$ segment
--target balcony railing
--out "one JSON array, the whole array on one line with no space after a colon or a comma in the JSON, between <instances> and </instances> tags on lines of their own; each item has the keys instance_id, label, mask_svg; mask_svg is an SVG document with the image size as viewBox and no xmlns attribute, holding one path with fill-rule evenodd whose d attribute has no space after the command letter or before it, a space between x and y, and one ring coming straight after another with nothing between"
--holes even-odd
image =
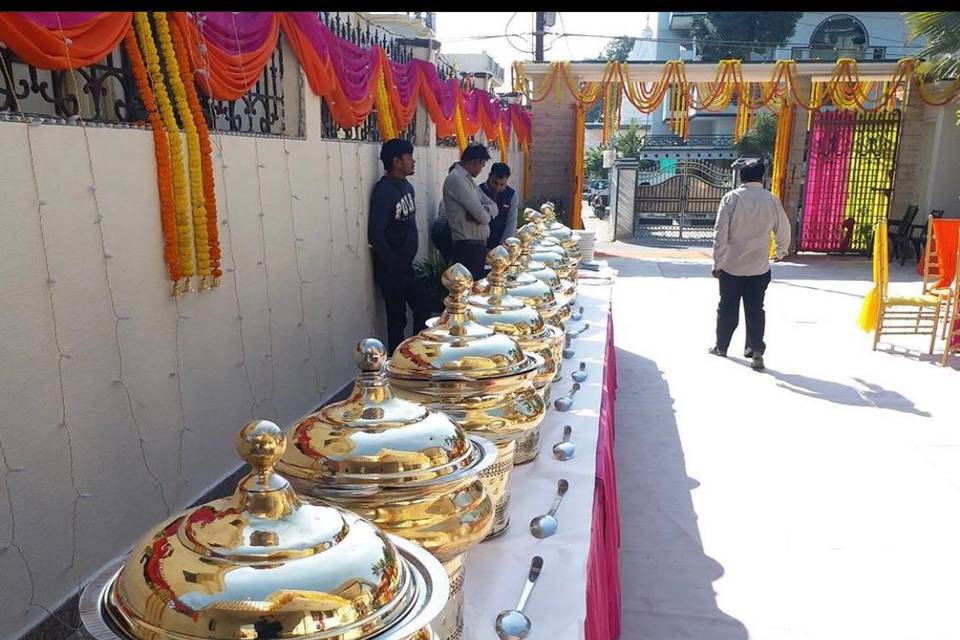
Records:
<instances>
[{"instance_id":1,"label":"balcony railing","mask_svg":"<svg viewBox=\"0 0 960 640\"><path fill-rule=\"evenodd\" d=\"M734 143L734 138L730 135L691 135L685 140L675 135L647 135L642 138L640 144L641 148L657 148L694 147L714 149L731 149Z\"/></svg>"},{"instance_id":2,"label":"balcony railing","mask_svg":"<svg viewBox=\"0 0 960 640\"><path fill-rule=\"evenodd\" d=\"M837 50L806 46L807 47L791 47L791 59L799 61L834 61L840 58L853 58L859 60L884 60L887 56L887 46L873 46L857 49Z\"/></svg>"}]
</instances>

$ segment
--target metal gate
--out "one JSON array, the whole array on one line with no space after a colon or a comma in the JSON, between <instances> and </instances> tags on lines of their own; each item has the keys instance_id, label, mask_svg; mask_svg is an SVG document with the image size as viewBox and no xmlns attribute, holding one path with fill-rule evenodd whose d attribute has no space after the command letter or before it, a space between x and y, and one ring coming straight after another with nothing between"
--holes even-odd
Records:
<instances>
[{"instance_id":1,"label":"metal gate","mask_svg":"<svg viewBox=\"0 0 960 640\"><path fill-rule=\"evenodd\" d=\"M700 161L678 161L674 168L657 172L638 172L634 206L634 235L638 237L659 240L696 242L712 241L717 210L722 196L732 188L732 173L720 167Z\"/></svg>"},{"instance_id":2,"label":"metal gate","mask_svg":"<svg viewBox=\"0 0 960 640\"><path fill-rule=\"evenodd\" d=\"M800 250L822 252L867 253L871 250L874 224L888 216L894 188L901 117L900 111L885 113L858 113L834 111L814 114L809 141L806 184L798 244Z\"/></svg>"}]
</instances>

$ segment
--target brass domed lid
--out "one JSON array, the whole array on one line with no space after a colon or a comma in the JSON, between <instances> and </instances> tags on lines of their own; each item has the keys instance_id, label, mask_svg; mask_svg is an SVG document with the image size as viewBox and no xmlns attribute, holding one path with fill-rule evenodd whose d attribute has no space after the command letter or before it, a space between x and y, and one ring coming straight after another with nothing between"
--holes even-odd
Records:
<instances>
[{"instance_id":1,"label":"brass domed lid","mask_svg":"<svg viewBox=\"0 0 960 640\"><path fill-rule=\"evenodd\" d=\"M547 326L539 312L519 298L510 294L506 286L508 270L511 264L511 253L503 246L497 246L487 253L487 264L491 267L486 279L487 285L483 293L470 296L469 301L470 314L477 322L498 332L513 337L518 340L543 338L547 331Z\"/></svg>"},{"instance_id":2,"label":"brass domed lid","mask_svg":"<svg viewBox=\"0 0 960 640\"><path fill-rule=\"evenodd\" d=\"M367 521L350 512L299 497L284 478L272 470L287 445L282 431L270 421L251 421L240 431L236 443L240 455L254 470L241 480L234 495L192 508L161 525L137 543L119 571L88 587L81 600L81 611L87 631L96 637L144 640L221 640L244 638L302 638L332 640L406 638L430 622L445 604L449 588L442 565L416 546L390 538Z\"/></svg>"},{"instance_id":3,"label":"brass domed lid","mask_svg":"<svg viewBox=\"0 0 960 640\"><path fill-rule=\"evenodd\" d=\"M517 262L520 271L524 271L545 282L556 292L562 285L557 273L543 262L533 259L532 254L536 235L535 226L531 223L527 223L516 232L521 244L521 254Z\"/></svg>"},{"instance_id":4,"label":"brass domed lid","mask_svg":"<svg viewBox=\"0 0 960 640\"><path fill-rule=\"evenodd\" d=\"M351 394L346 400L331 404L301 419L287 430L291 443L276 468L288 477L330 487L421 486L478 473L493 463L496 453L494 445L482 438L467 435L459 425L444 414L395 396L384 370L387 360L386 350L380 340L369 338L358 343L354 352L354 360L360 371Z\"/></svg>"},{"instance_id":5,"label":"brass domed lid","mask_svg":"<svg viewBox=\"0 0 960 640\"><path fill-rule=\"evenodd\" d=\"M520 375L536 370L540 365L538 357L525 353L516 341L474 321L468 311L467 303L473 281L469 271L458 262L444 272L442 279L444 285L450 293L445 300L445 310L435 325L404 341L399 345L387 366L388 376L401 379L438 381L449 380L469 381Z\"/></svg>"},{"instance_id":6,"label":"brass domed lid","mask_svg":"<svg viewBox=\"0 0 960 640\"><path fill-rule=\"evenodd\" d=\"M559 307L559 303L553 290L549 285L524 270L521 262L522 244L517 237L509 237L501 244L510 254L510 266L507 272L506 289L511 295L520 299L540 312L545 318L553 315ZM488 279L479 280L474 288L474 292L482 295L489 289Z\"/></svg>"},{"instance_id":7,"label":"brass domed lid","mask_svg":"<svg viewBox=\"0 0 960 640\"><path fill-rule=\"evenodd\" d=\"M580 240L580 235L565 225L557 221L554 206L552 202L546 202L541 207L544 219L546 233L560 241L567 250L571 258L578 262L582 258L579 244Z\"/></svg>"}]
</instances>

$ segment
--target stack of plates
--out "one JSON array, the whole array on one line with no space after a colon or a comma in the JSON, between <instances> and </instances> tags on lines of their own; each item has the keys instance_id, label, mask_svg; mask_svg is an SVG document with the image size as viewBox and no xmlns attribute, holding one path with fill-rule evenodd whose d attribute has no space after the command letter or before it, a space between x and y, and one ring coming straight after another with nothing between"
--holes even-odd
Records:
<instances>
[{"instance_id":1,"label":"stack of plates","mask_svg":"<svg viewBox=\"0 0 960 640\"><path fill-rule=\"evenodd\" d=\"M582 256L582 261L587 262L592 262L594 257L596 231L578 230L576 233L580 235L579 244Z\"/></svg>"}]
</instances>

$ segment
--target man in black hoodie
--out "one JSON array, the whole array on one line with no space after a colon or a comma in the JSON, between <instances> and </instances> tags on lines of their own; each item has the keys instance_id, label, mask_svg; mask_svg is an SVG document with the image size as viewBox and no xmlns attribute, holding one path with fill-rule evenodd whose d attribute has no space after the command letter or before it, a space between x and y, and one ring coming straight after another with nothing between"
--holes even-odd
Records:
<instances>
[{"instance_id":1,"label":"man in black hoodie","mask_svg":"<svg viewBox=\"0 0 960 640\"><path fill-rule=\"evenodd\" d=\"M418 249L418 236L414 187L405 178L414 174L413 144L405 140L393 139L383 144L380 155L386 174L377 182L372 191L367 233L374 260L374 277L385 303L388 332L388 348L391 355L403 340L406 323L406 306L410 306L413 312L415 334L424 328L429 315L429 296L415 276L412 264Z\"/></svg>"}]
</instances>

